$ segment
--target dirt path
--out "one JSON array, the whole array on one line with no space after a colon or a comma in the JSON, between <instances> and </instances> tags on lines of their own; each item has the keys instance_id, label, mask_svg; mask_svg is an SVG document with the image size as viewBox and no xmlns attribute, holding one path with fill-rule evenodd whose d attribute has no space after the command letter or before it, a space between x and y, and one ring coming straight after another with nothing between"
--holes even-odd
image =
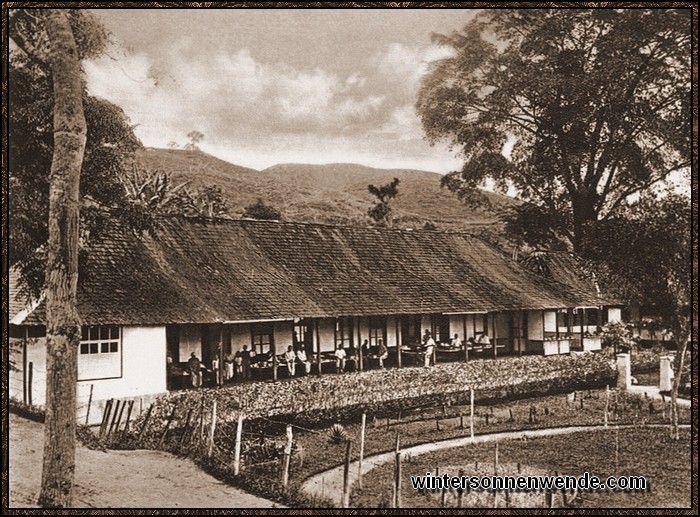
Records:
<instances>
[{"instance_id":1,"label":"dirt path","mask_svg":"<svg viewBox=\"0 0 700 517\"><path fill-rule=\"evenodd\" d=\"M74 507L84 508L280 508L278 504L258 497L229 486L206 474L190 461L178 458L168 453L146 450L101 452L78 445L76 453L76 470ZM10 508L31 507L35 505L40 486L43 439L43 425L10 414L9 467Z\"/></svg>"},{"instance_id":2,"label":"dirt path","mask_svg":"<svg viewBox=\"0 0 700 517\"><path fill-rule=\"evenodd\" d=\"M417 445L405 448L401 451L404 458L430 453L438 450L462 447L473 444L502 441L502 440L529 439L539 437L606 429L604 425L598 426L579 426L511 431L487 434L476 435L473 440L468 436ZM344 482L344 464L315 475L307 479L301 489L314 496L333 500L338 506L342 505L342 494ZM393 452L383 453L364 458L362 466L363 476L376 467L395 460L395 453ZM350 464L349 471L349 480L350 490L357 481L359 474L359 462L355 461ZM630 428L634 425L619 425L620 429ZM680 428L689 428L689 425L681 425ZM613 429L616 427L611 425L608 429ZM648 427L656 427L655 424Z\"/></svg>"}]
</instances>

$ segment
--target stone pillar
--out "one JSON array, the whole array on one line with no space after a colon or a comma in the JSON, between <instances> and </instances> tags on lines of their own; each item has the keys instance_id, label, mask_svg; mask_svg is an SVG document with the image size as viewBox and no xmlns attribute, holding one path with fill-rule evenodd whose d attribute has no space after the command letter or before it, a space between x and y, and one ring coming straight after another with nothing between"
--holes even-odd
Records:
<instances>
[{"instance_id":1,"label":"stone pillar","mask_svg":"<svg viewBox=\"0 0 700 517\"><path fill-rule=\"evenodd\" d=\"M626 353L617 354L617 370L618 374L617 383L617 387L622 390L627 390L631 385L631 369L630 354Z\"/></svg>"},{"instance_id":2,"label":"stone pillar","mask_svg":"<svg viewBox=\"0 0 700 517\"><path fill-rule=\"evenodd\" d=\"M672 367L672 356L661 356L660 359L660 375L659 390L662 392L670 392L672 389L672 385L674 374Z\"/></svg>"}]
</instances>

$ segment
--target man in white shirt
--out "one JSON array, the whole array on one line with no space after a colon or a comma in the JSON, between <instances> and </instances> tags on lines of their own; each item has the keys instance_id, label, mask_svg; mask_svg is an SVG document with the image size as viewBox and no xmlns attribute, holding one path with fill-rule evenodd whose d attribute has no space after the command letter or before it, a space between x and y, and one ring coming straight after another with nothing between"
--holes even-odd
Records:
<instances>
[{"instance_id":1,"label":"man in white shirt","mask_svg":"<svg viewBox=\"0 0 700 517\"><path fill-rule=\"evenodd\" d=\"M295 377L295 370L296 356L293 350L293 346L289 346L287 351L285 352L284 357L288 371L291 377Z\"/></svg>"},{"instance_id":2,"label":"man in white shirt","mask_svg":"<svg viewBox=\"0 0 700 517\"><path fill-rule=\"evenodd\" d=\"M334 354L336 358L336 369L338 373L344 372L345 368L347 355L343 347L339 346L336 350Z\"/></svg>"},{"instance_id":3,"label":"man in white shirt","mask_svg":"<svg viewBox=\"0 0 700 517\"><path fill-rule=\"evenodd\" d=\"M304 365L306 375L307 374L309 374L311 370L311 362L309 361L303 348L299 348L296 353L296 356L300 363Z\"/></svg>"},{"instance_id":4,"label":"man in white shirt","mask_svg":"<svg viewBox=\"0 0 700 517\"><path fill-rule=\"evenodd\" d=\"M425 346L424 365L425 367L429 367L431 364L436 344L434 340L431 335L430 331L426 329L424 336L424 348Z\"/></svg>"},{"instance_id":5,"label":"man in white shirt","mask_svg":"<svg viewBox=\"0 0 700 517\"><path fill-rule=\"evenodd\" d=\"M451 342L451 346L452 348L461 349L462 347L462 342L458 335L459 334L455 334L454 337Z\"/></svg>"}]
</instances>

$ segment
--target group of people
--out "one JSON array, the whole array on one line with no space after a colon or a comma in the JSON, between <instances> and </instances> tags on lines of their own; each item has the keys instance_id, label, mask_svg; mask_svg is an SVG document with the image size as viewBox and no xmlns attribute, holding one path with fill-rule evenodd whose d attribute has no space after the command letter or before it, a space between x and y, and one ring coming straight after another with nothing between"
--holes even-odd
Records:
<instances>
[{"instance_id":1,"label":"group of people","mask_svg":"<svg viewBox=\"0 0 700 517\"><path fill-rule=\"evenodd\" d=\"M223 371L219 372L220 366L220 347L213 356L211 372L217 384L222 380L226 382L237 380L246 380L252 378L251 365L258 363L267 363L271 358L271 352L261 359L252 347L250 351L245 344L235 355L231 350L223 356ZM305 375L311 372L312 363L309 359L303 345L294 339L296 346L290 345L285 353L279 358L285 364L290 377L296 376L297 365L301 366ZM341 344L334 352L336 371L340 373L345 372L348 364L353 364L353 369L357 369L358 359L358 351L354 344L347 351ZM381 369L385 368L384 362L389 358L388 349L380 337L375 347L371 346L369 340L365 339L361 347L361 353L366 358L376 358ZM422 337L421 348L424 366L429 368L433 363L437 345L431 334L430 330L426 329ZM202 374L203 368L201 360L192 352L187 364L191 381L191 386L196 388L202 386ZM478 339L470 337L467 343L468 347L490 346L490 339L486 333L481 333ZM448 346L454 349L462 349L464 344L456 333ZM172 357L168 355L168 368L169 374L174 368Z\"/></svg>"}]
</instances>

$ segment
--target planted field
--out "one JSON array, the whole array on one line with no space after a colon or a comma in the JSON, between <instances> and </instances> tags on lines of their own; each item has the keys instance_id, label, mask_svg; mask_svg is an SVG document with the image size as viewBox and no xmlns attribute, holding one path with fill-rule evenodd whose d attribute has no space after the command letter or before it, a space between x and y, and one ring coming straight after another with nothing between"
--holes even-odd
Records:
<instances>
[{"instance_id":1,"label":"planted field","mask_svg":"<svg viewBox=\"0 0 700 517\"><path fill-rule=\"evenodd\" d=\"M498 475L561 475L580 476L587 472L600 478L611 476L645 476L649 488L641 491L614 491L608 490L562 493L558 490L550 503L545 492L512 493L485 491L462 494L462 507L501 508L562 506L586 508L644 508L689 507L691 502L691 442L688 429L682 432L680 441L670 440L666 428L640 428L615 431L612 427L604 431L594 431L530 439L526 441L505 441L498 444ZM411 488L410 475L423 475L427 472L456 475L462 470L465 475L493 475L495 456L495 444L477 444L404 459L402 467L402 508L438 507L456 507L459 501L457 491L448 491L444 496L440 490L422 492ZM394 464L387 464L373 470L364 477L363 489L355 489L350 503L358 507L384 507L389 505L392 496L394 477Z\"/></svg>"}]
</instances>

